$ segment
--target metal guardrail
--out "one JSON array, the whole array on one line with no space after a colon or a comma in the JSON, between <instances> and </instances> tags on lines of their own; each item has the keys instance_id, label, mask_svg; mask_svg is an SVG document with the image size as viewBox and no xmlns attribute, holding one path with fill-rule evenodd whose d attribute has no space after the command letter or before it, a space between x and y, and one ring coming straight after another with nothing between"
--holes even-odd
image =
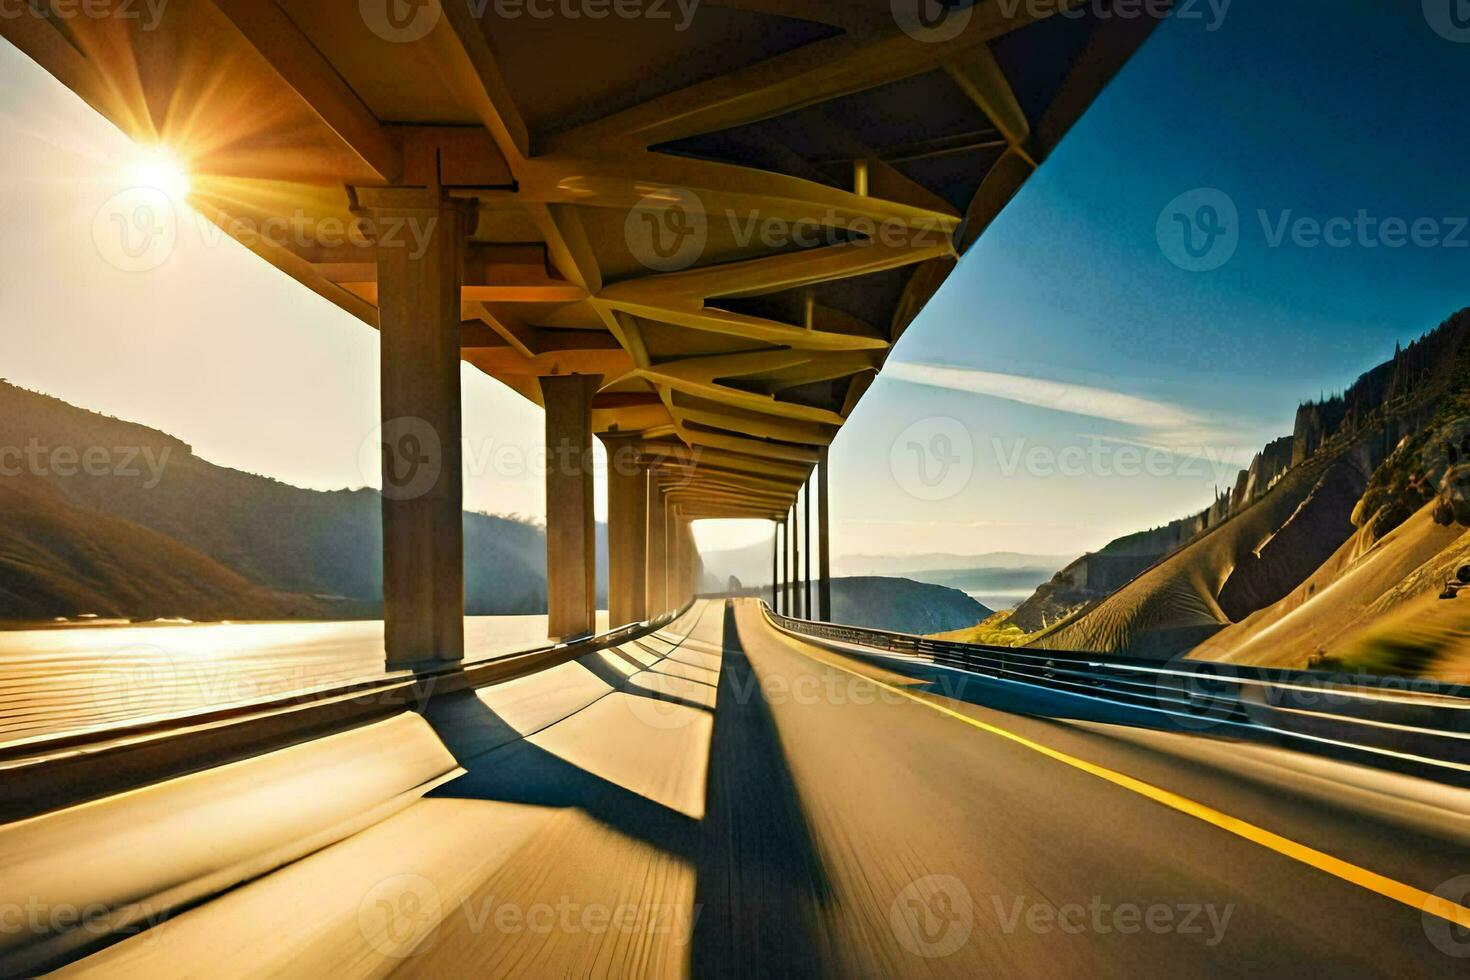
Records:
<instances>
[{"instance_id":1,"label":"metal guardrail","mask_svg":"<svg viewBox=\"0 0 1470 980\"><path fill-rule=\"evenodd\" d=\"M649 621L618 626L609 632L477 661L436 665L400 676L311 689L258 702L230 706L81 733L50 736L0 748L0 823L13 821L151 783L243 759L386 718L405 710L419 710L433 698L514 679L665 629L690 611L692 601Z\"/></svg>"},{"instance_id":2,"label":"metal guardrail","mask_svg":"<svg viewBox=\"0 0 1470 980\"><path fill-rule=\"evenodd\" d=\"M910 663L925 664L1140 711L1140 720L1175 731L1272 741L1295 749L1401 771L1452 784L1470 785L1470 688L1425 679L1258 667L1178 658L1166 662L1072 652L967 644L881 630L799 620L777 614L763 601L764 612L773 625L792 634L866 650Z\"/></svg>"}]
</instances>

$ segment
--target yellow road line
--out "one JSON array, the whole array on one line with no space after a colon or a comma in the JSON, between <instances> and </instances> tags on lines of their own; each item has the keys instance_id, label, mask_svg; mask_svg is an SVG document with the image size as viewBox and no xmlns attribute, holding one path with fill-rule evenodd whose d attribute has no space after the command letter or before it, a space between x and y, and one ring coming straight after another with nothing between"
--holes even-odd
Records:
<instances>
[{"instance_id":1,"label":"yellow road line","mask_svg":"<svg viewBox=\"0 0 1470 980\"><path fill-rule=\"evenodd\" d=\"M799 642L772 626L777 635L790 647L808 658L866 681L983 731L1001 737L1077 769L1090 774L1336 877L1418 910L1470 929L1470 909L1441 897L1371 871L1326 853L1307 846L1168 790L1051 748L1020 735L947 707L931 699L812 654Z\"/></svg>"}]
</instances>

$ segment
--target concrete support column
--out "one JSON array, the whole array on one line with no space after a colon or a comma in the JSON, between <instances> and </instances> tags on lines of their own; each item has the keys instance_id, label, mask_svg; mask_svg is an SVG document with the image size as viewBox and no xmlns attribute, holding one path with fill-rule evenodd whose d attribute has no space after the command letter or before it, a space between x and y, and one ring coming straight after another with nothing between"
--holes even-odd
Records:
<instances>
[{"instance_id":1,"label":"concrete support column","mask_svg":"<svg viewBox=\"0 0 1470 980\"><path fill-rule=\"evenodd\" d=\"M810 620L817 620L813 605L812 558L812 534L811 519L812 515L811 502L812 485L809 479L806 485L803 500L804 552L805 556L803 605L806 618Z\"/></svg>"},{"instance_id":2,"label":"concrete support column","mask_svg":"<svg viewBox=\"0 0 1470 980\"><path fill-rule=\"evenodd\" d=\"M806 612L802 599L802 562L801 517L799 500L793 502L792 508L793 534L793 600L792 604L796 618L806 618Z\"/></svg>"},{"instance_id":3,"label":"concrete support column","mask_svg":"<svg viewBox=\"0 0 1470 980\"><path fill-rule=\"evenodd\" d=\"M702 556L698 546L697 540L691 528L691 596L699 595L702 591L705 575L705 567Z\"/></svg>"},{"instance_id":4,"label":"concrete support column","mask_svg":"<svg viewBox=\"0 0 1470 980\"><path fill-rule=\"evenodd\" d=\"M697 553L694 543L692 521L685 519L682 524L681 533L681 588L680 605L693 599L697 579Z\"/></svg>"},{"instance_id":5,"label":"concrete support column","mask_svg":"<svg viewBox=\"0 0 1470 980\"><path fill-rule=\"evenodd\" d=\"M670 606L667 593L668 509L665 496L655 477L650 473L647 527L648 534L647 557L647 613L651 619L669 611Z\"/></svg>"},{"instance_id":6,"label":"concrete support column","mask_svg":"<svg viewBox=\"0 0 1470 980\"><path fill-rule=\"evenodd\" d=\"M609 574L608 593L610 622L613 627L643 621L648 617L647 595L648 495L649 473L640 461L636 441L626 436L602 436L608 459L608 558Z\"/></svg>"},{"instance_id":7,"label":"concrete support column","mask_svg":"<svg viewBox=\"0 0 1470 980\"><path fill-rule=\"evenodd\" d=\"M593 398L602 381L599 375L567 375L540 378L545 408L547 470L546 474L548 635L556 641L589 635L595 630L596 600L596 559L591 411Z\"/></svg>"},{"instance_id":8,"label":"concrete support column","mask_svg":"<svg viewBox=\"0 0 1470 980\"><path fill-rule=\"evenodd\" d=\"M829 447L822 447L818 465L818 485L819 603L818 619L829 623L832 618L832 606L829 527L830 521L829 496Z\"/></svg>"},{"instance_id":9,"label":"concrete support column","mask_svg":"<svg viewBox=\"0 0 1470 980\"><path fill-rule=\"evenodd\" d=\"M693 597L694 563L695 558L692 537L692 524L687 520L683 520L680 527L679 567L680 571L679 584L679 606L689 601Z\"/></svg>"},{"instance_id":10,"label":"concrete support column","mask_svg":"<svg viewBox=\"0 0 1470 980\"><path fill-rule=\"evenodd\" d=\"M791 575L791 514L789 510L783 518L782 525L783 532L782 539L782 614L790 617L793 613L792 602Z\"/></svg>"},{"instance_id":11,"label":"concrete support column","mask_svg":"<svg viewBox=\"0 0 1470 980\"><path fill-rule=\"evenodd\" d=\"M672 611L681 607L685 599L683 592L685 554L683 518L678 512L678 505L667 505L666 510L667 523L666 540L667 567L666 572L667 604Z\"/></svg>"},{"instance_id":12,"label":"concrete support column","mask_svg":"<svg viewBox=\"0 0 1470 980\"><path fill-rule=\"evenodd\" d=\"M377 242L381 366L382 546L386 662L390 670L427 662L462 660L464 648L463 498L460 371L461 286L464 245L474 221L473 213L435 188L362 189L358 198L377 228L412 228L427 239L426 247L410 247L411 237Z\"/></svg>"},{"instance_id":13,"label":"concrete support column","mask_svg":"<svg viewBox=\"0 0 1470 980\"><path fill-rule=\"evenodd\" d=\"M780 537L780 523L772 521L772 599L771 606L774 611L779 611L779 571Z\"/></svg>"},{"instance_id":14,"label":"concrete support column","mask_svg":"<svg viewBox=\"0 0 1470 980\"><path fill-rule=\"evenodd\" d=\"M700 593L703 576L703 564L692 522L689 526L688 538L689 558L689 594L692 599Z\"/></svg>"}]
</instances>

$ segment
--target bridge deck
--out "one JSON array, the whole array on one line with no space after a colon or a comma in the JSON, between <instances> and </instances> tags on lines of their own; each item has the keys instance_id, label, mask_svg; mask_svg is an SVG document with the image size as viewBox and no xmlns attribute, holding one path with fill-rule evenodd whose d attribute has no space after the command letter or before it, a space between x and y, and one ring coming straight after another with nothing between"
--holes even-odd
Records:
<instances>
[{"instance_id":1,"label":"bridge deck","mask_svg":"<svg viewBox=\"0 0 1470 980\"><path fill-rule=\"evenodd\" d=\"M672 630L556 669L554 698L533 678L436 702L427 720L465 771L386 819L75 965L76 972L155 976L208 968L213 975L662 976L743 974L937 976L1159 973L1290 974L1308 960L1348 974L1427 972L1447 962L1428 940L1420 911L1040 752L1041 746L1129 776L1428 892L1456 870L1466 836L1463 793L1450 789L1438 808L1408 802L1399 777L1245 746L1097 724L1026 718L974 702L933 698L929 706L893 691L912 682L773 632L752 603L705 603ZM1034 742L1032 746L973 726L933 705Z\"/></svg>"}]
</instances>

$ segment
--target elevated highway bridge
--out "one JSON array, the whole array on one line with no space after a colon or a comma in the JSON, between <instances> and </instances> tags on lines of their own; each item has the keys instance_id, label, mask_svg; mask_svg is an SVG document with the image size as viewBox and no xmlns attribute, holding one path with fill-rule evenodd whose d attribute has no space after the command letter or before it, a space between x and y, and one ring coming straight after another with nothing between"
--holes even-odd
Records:
<instances>
[{"instance_id":1,"label":"elevated highway bridge","mask_svg":"<svg viewBox=\"0 0 1470 980\"><path fill-rule=\"evenodd\" d=\"M546 409L549 635L567 639L592 631L594 594L591 439L609 448L610 612L615 623L640 622L683 604L699 579L690 521L719 518L787 520L795 500L903 332L969 248L1152 29L1156 20L1066 0L1044 4L731 0L540 3L460 0L174 0L163 6L37 0L0 19L1 34L135 140L170 158L188 174L187 204L271 264L380 332L387 660L390 668L463 658L463 577L460 361L473 365ZM163 233L175 203L142 189L109 214L135 250Z\"/></svg>"}]
</instances>

